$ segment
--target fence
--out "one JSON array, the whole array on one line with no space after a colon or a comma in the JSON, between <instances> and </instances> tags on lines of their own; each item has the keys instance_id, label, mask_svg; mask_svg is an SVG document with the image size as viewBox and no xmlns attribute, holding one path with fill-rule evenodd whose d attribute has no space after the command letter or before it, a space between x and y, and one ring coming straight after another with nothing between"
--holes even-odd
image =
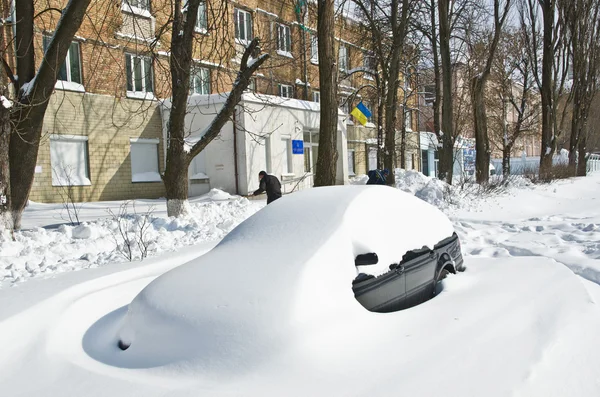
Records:
<instances>
[{"instance_id":1,"label":"fence","mask_svg":"<svg viewBox=\"0 0 600 397\"><path fill-rule=\"evenodd\" d=\"M539 157L519 157L510 159L510 165L511 175L522 175L525 173L538 172L540 159ZM600 171L600 154L589 154L587 162L587 172L590 173ZM502 159L492 159L491 162L495 168L494 174L498 175L502 174ZM568 164L568 158L561 156L553 156L553 165Z\"/></svg>"},{"instance_id":2,"label":"fence","mask_svg":"<svg viewBox=\"0 0 600 397\"><path fill-rule=\"evenodd\" d=\"M590 154L588 158L587 165L587 172L590 173L600 171L600 154Z\"/></svg>"}]
</instances>

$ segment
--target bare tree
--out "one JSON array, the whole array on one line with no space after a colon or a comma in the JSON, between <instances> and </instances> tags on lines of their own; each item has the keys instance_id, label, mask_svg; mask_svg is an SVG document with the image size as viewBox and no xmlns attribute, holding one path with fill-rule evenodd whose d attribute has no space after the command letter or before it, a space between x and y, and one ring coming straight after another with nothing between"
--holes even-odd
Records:
<instances>
[{"instance_id":1,"label":"bare tree","mask_svg":"<svg viewBox=\"0 0 600 397\"><path fill-rule=\"evenodd\" d=\"M49 7L41 12L60 12L61 16L38 69L35 59L34 21L35 13L34 0L20 0L14 3L16 19L9 24L9 28L14 26L14 42L15 54L12 68L5 50L2 60L4 72L12 84L15 92L14 105L11 109L11 122L8 136L3 132L0 157L3 163L8 159L8 169L4 166L2 173L10 172L9 187L3 187L7 197L7 204L0 207L4 218L9 228L20 228L22 213L27 203L33 180L41 136L43 119L60 70L57 66L62 64L67 54L71 42L82 22L91 0L69 0L65 8L61 10ZM7 12L7 3L3 2L3 14ZM4 127L9 125L3 122ZM5 151L8 146L8 155Z\"/></svg>"},{"instance_id":2,"label":"bare tree","mask_svg":"<svg viewBox=\"0 0 600 397\"><path fill-rule=\"evenodd\" d=\"M399 91L402 87L401 76L405 70L406 56L412 55L406 41L410 19L416 3L412 0L390 0L378 1L356 0L355 3L362 14L364 27L374 53L378 71L375 77L378 94L380 98L378 105L378 121L381 127L378 131L379 142L379 150L382 150L383 166L389 169L395 169L396 149L396 132L398 125L398 107L402 102L399 97ZM395 185L395 179L393 171L387 181L391 185ZM404 122L403 116L400 122Z\"/></svg>"},{"instance_id":3,"label":"bare tree","mask_svg":"<svg viewBox=\"0 0 600 397\"><path fill-rule=\"evenodd\" d=\"M337 142L338 106L337 95L337 63L335 59L335 0L318 0L318 6L317 25L319 66L320 104L319 154L317 161L314 183L315 186L323 186L334 185L336 181L337 159L338 159Z\"/></svg>"},{"instance_id":4,"label":"bare tree","mask_svg":"<svg viewBox=\"0 0 600 397\"><path fill-rule=\"evenodd\" d=\"M186 12L182 12L182 0L174 0L171 41L171 55L169 59L172 95L172 103L169 118L168 130L169 138L165 172L163 178L166 190L167 206L167 212L169 216L179 216L187 214L188 208L188 169L191 162L207 145L219 135L222 128L231 118L244 92L247 88L255 71L269 58L268 54L259 55L261 51L259 37L254 38L245 49L241 58L237 77L223 106L208 126L200 139L187 152L185 146L185 119L190 83L190 75L193 53L194 33L198 11L201 0L186 0Z\"/></svg>"},{"instance_id":5,"label":"bare tree","mask_svg":"<svg viewBox=\"0 0 600 397\"><path fill-rule=\"evenodd\" d=\"M599 17L600 5L597 0L573 0L567 2L563 1L559 2L559 8L564 20L565 28L563 33L569 37L572 49L573 83L572 89L573 95L573 109L569 147L569 167L574 175L586 176L586 138L590 108L597 89L597 82L600 63L600 48L598 42L600 31L600 21Z\"/></svg>"},{"instance_id":6,"label":"bare tree","mask_svg":"<svg viewBox=\"0 0 600 397\"><path fill-rule=\"evenodd\" d=\"M542 111L541 146L540 171L540 178L545 179L549 177L551 172L554 143L553 134L553 117L554 87L553 76L554 56L554 47L557 35L555 31L555 22L556 0L527 0L529 12L529 20L533 31L531 36L533 40L537 40L537 34L535 34L537 23L537 14L536 10L538 6L542 9L543 30L541 76L541 82L538 74L537 80L540 87ZM538 46L532 41L532 51L537 51ZM535 73L539 73L538 65L536 61ZM537 52L535 58L537 61Z\"/></svg>"},{"instance_id":7,"label":"bare tree","mask_svg":"<svg viewBox=\"0 0 600 397\"><path fill-rule=\"evenodd\" d=\"M440 149L439 174L439 178L449 183L452 183L453 161L453 145L451 137L453 136L453 115L452 88L453 66L451 60L451 49L450 45L451 29L451 12L450 8L452 4L450 0L438 0L439 29L439 43L441 63L442 101L442 115L441 128L442 148Z\"/></svg>"},{"instance_id":8,"label":"bare tree","mask_svg":"<svg viewBox=\"0 0 600 397\"><path fill-rule=\"evenodd\" d=\"M476 141L476 179L479 184L484 184L488 182L489 178L490 151L485 100L485 88L491 73L493 61L495 57L503 27L508 16L511 5L511 0L504 0L504 4L501 11L501 0L494 0L494 29L484 66L475 77L471 80L471 96L473 111L475 137Z\"/></svg>"},{"instance_id":9,"label":"bare tree","mask_svg":"<svg viewBox=\"0 0 600 397\"><path fill-rule=\"evenodd\" d=\"M529 54L524 45L525 36L528 32L522 27L503 35L499 44L498 55L495 62L491 77L492 89L487 91L489 95L493 90L498 95L490 95L489 108L495 110L501 105L501 111L492 112L491 123L492 138L490 142L502 151L502 168L504 181L510 176L510 159L516 144L525 134L534 134L538 132L539 102L534 80L532 70L532 62L529 58ZM508 113L510 109L517 118L512 117L508 121Z\"/></svg>"}]
</instances>

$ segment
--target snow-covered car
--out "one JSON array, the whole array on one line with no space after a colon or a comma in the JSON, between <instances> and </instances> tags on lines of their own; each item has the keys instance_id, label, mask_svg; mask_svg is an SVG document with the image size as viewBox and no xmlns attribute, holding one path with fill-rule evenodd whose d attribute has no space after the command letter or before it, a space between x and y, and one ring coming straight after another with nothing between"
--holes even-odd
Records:
<instances>
[{"instance_id":1,"label":"snow-covered car","mask_svg":"<svg viewBox=\"0 0 600 397\"><path fill-rule=\"evenodd\" d=\"M262 349L271 351L284 341L293 339L294 335L309 338L332 318L344 318L351 322L358 321L372 311L393 311L430 298L434 291L434 283L447 272L455 272L462 264L459 244L451 223L441 211L410 194L385 186L337 186L309 189L283 197L252 216L235 228L210 252L155 279L134 298L114 340L124 352L122 365L158 365L196 358L208 366L240 365Z\"/></svg>"}]
</instances>

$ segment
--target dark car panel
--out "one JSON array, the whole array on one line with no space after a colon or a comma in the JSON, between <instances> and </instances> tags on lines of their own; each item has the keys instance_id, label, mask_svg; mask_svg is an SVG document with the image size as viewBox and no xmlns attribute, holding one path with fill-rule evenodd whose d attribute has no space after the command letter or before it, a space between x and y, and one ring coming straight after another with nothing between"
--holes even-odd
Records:
<instances>
[{"instance_id":1,"label":"dark car panel","mask_svg":"<svg viewBox=\"0 0 600 397\"><path fill-rule=\"evenodd\" d=\"M354 281L352 286L356 299L367 309L374 312L393 312L417 305L431 298L435 292L435 285L443 269L453 273L463 269L463 262L458 235L454 234L435 245L433 251L426 247L407 252L399 263L390 265L390 271L376 277L361 272Z\"/></svg>"}]
</instances>

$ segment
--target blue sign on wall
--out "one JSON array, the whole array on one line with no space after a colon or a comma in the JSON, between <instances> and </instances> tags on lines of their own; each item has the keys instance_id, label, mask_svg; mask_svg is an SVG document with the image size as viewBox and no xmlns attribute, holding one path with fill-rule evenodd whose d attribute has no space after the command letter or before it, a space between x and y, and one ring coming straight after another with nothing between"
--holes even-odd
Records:
<instances>
[{"instance_id":1,"label":"blue sign on wall","mask_svg":"<svg viewBox=\"0 0 600 397\"><path fill-rule=\"evenodd\" d=\"M292 153L295 154L303 154L304 152L303 141L301 140L292 140Z\"/></svg>"}]
</instances>

